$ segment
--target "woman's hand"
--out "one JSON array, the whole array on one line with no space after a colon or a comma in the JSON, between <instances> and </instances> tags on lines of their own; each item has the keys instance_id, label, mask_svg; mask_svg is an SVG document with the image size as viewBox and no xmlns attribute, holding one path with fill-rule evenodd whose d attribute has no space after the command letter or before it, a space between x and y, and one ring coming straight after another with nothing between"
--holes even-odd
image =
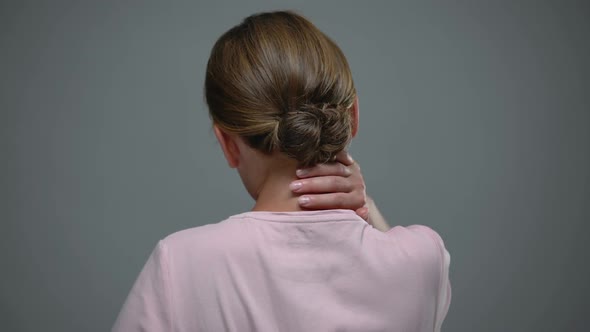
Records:
<instances>
[{"instance_id":1,"label":"woman's hand","mask_svg":"<svg viewBox=\"0 0 590 332\"><path fill-rule=\"evenodd\" d=\"M367 206L367 199L364 180L361 174L359 165L354 161L346 151L342 151L336 157L336 162L317 165L311 168L297 170L297 175L299 179L292 182L290 187L293 192L300 195L299 199L299 203L302 208L313 210L322 209L349 209L353 210L362 218L369 222L369 209Z\"/></svg>"}]
</instances>

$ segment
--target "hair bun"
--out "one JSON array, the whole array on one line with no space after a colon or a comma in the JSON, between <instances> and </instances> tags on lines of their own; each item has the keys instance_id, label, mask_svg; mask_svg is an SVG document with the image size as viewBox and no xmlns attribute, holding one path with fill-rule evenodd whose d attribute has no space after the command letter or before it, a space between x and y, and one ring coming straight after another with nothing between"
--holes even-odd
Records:
<instances>
[{"instance_id":1,"label":"hair bun","mask_svg":"<svg viewBox=\"0 0 590 332\"><path fill-rule=\"evenodd\" d=\"M286 112L279 121L277 137L279 150L289 156L299 161L302 167L306 167L321 163L332 161L337 153L343 150L350 141L352 134L352 121L350 112L344 108L333 105L322 104L324 105L304 105L297 110Z\"/></svg>"}]
</instances>

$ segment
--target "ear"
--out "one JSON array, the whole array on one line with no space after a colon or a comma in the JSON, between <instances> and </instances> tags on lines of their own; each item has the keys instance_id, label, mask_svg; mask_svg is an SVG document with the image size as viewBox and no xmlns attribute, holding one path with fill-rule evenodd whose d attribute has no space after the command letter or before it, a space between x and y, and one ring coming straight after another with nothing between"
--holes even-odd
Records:
<instances>
[{"instance_id":1,"label":"ear","mask_svg":"<svg viewBox=\"0 0 590 332\"><path fill-rule=\"evenodd\" d=\"M230 168L236 168L239 164L239 149L233 136L225 132L216 125L214 123L213 128L216 137L219 142L225 157L227 161Z\"/></svg>"},{"instance_id":2,"label":"ear","mask_svg":"<svg viewBox=\"0 0 590 332\"><path fill-rule=\"evenodd\" d=\"M358 97L355 97L354 103L350 109L352 113L352 121L353 119L352 126L352 137L355 137L358 131L359 123L359 112Z\"/></svg>"}]
</instances>

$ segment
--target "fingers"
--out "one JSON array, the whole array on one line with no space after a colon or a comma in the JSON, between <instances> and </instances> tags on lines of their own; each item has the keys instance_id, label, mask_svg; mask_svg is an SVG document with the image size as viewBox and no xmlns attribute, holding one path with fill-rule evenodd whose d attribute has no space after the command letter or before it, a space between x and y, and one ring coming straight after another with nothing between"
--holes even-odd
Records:
<instances>
[{"instance_id":1,"label":"fingers","mask_svg":"<svg viewBox=\"0 0 590 332\"><path fill-rule=\"evenodd\" d=\"M308 209L351 209L355 210L359 206L358 202L364 200L364 196L357 192L350 193L333 193L325 194L305 195L298 198L301 207Z\"/></svg>"},{"instance_id":2,"label":"fingers","mask_svg":"<svg viewBox=\"0 0 590 332\"><path fill-rule=\"evenodd\" d=\"M346 177L351 176L352 172L350 168L339 162L334 163L319 164L314 166L310 168L297 170L296 173L299 178L306 178L324 176L335 176Z\"/></svg>"},{"instance_id":3,"label":"fingers","mask_svg":"<svg viewBox=\"0 0 590 332\"><path fill-rule=\"evenodd\" d=\"M297 170L297 176L300 178L291 183L290 187L294 194L302 195L299 198L299 203L302 208L309 209L349 209L353 210L362 218L368 221L369 215L368 208L365 208L366 200L366 194L364 181L358 164L354 162L350 156L345 150L338 154L335 162L317 165L310 168Z\"/></svg>"},{"instance_id":4,"label":"fingers","mask_svg":"<svg viewBox=\"0 0 590 332\"><path fill-rule=\"evenodd\" d=\"M306 179L297 180L291 183L290 187L293 192L299 194L326 193L334 193L338 192L343 193L348 193L354 190L355 183L342 176L322 176L318 177L314 177Z\"/></svg>"},{"instance_id":5,"label":"fingers","mask_svg":"<svg viewBox=\"0 0 590 332\"><path fill-rule=\"evenodd\" d=\"M372 225L372 224L369 219L369 208L365 206L360 208L355 211L357 215Z\"/></svg>"}]
</instances>

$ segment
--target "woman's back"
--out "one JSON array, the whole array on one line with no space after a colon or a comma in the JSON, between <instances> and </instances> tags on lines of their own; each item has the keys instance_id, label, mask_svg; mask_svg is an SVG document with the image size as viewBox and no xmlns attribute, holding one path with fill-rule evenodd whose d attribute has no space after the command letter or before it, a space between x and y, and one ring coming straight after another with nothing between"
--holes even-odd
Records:
<instances>
[{"instance_id":1,"label":"woman's back","mask_svg":"<svg viewBox=\"0 0 590 332\"><path fill-rule=\"evenodd\" d=\"M449 257L439 236L426 226L395 227L386 233L376 230L350 210L327 210L323 211L273 212L248 212L233 216L219 223L202 226L177 232L160 241L139 276L113 329L119 331L153 330L166 331L438 331L450 304L448 276Z\"/></svg>"},{"instance_id":2,"label":"woman's back","mask_svg":"<svg viewBox=\"0 0 590 332\"><path fill-rule=\"evenodd\" d=\"M248 192L256 202L251 211L231 217L221 222L175 233L162 240L153 252L135 284L114 327L117 331L438 331L449 304L448 257L440 236L425 226L395 227L385 233L376 230L349 210L302 211L298 196L289 189L298 168L329 164L344 150L358 130L358 103L350 69L343 53L334 42L303 17L289 12L254 14L221 36L214 46L209 59L205 81L205 95L216 136L230 167L236 168Z\"/></svg>"}]
</instances>

